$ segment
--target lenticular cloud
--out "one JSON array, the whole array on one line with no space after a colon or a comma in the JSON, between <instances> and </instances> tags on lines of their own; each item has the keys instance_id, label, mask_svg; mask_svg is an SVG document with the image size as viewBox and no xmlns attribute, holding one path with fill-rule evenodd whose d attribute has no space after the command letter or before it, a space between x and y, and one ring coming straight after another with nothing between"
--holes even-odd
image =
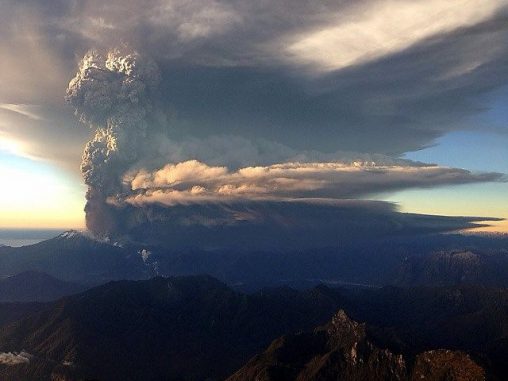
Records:
<instances>
[{"instance_id":1,"label":"lenticular cloud","mask_svg":"<svg viewBox=\"0 0 508 381\"><path fill-rule=\"evenodd\" d=\"M144 169L125 174L124 183L131 188L132 194L125 201L135 205L150 203L157 203L169 206L180 203L197 203L245 200L257 200L284 201L298 199L343 199L354 198L370 194L408 188L436 186L446 184L461 184L473 182L494 180L500 175L493 173L475 174L463 169L441 167L434 165L389 165L370 162L290 162L273 164L268 166L253 166L240 168L234 172L223 166L210 166L195 159L174 164L169 164L158 170L150 172Z\"/></svg>"}]
</instances>

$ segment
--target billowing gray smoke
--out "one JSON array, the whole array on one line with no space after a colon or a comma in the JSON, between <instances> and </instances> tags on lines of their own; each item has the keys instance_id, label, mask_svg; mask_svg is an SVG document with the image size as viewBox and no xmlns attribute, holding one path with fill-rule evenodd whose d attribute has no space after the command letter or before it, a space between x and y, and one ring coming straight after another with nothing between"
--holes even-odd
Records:
<instances>
[{"instance_id":1,"label":"billowing gray smoke","mask_svg":"<svg viewBox=\"0 0 508 381\"><path fill-rule=\"evenodd\" d=\"M161 108L155 105L157 90L161 77L157 65L151 60L127 49L116 49L105 53L91 51L84 56L75 77L69 83L66 99L74 108L81 122L95 130L95 136L86 145L81 166L84 181L88 186L86 212L87 228L97 236L127 235L136 240L180 246L189 244L216 247L234 244L252 248L260 244L266 247L331 245L340 237L382 236L390 232L403 234L417 232L446 231L471 227L479 220L472 218L451 218L401 214L392 204L353 199L363 196L402 189L498 180L501 175L495 173L477 174L461 169L441 167L376 155L354 159L357 154L297 152L280 144L246 145L244 140L228 136L175 142L167 135L167 124L161 122ZM247 165L231 169L231 162Z\"/></svg>"},{"instance_id":2,"label":"billowing gray smoke","mask_svg":"<svg viewBox=\"0 0 508 381\"><path fill-rule=\"evenodd\" d=\"M115 49L103 54L94 50L87 53L81 61L76 76L70 81L65 98L75 109L76 114L82 122L96 130L95 136L87 144L82 157L81 169L85 182L89 187L87 194L86 217L88 229L97 234L107 234L115 230L116 219L114 209L106 203L107 197L121 192L121 177L126 168L137 160L143 143L153 110L153 99L160 80L159 69L153 61L127 49Z\"/></svg>"}]
</instances>

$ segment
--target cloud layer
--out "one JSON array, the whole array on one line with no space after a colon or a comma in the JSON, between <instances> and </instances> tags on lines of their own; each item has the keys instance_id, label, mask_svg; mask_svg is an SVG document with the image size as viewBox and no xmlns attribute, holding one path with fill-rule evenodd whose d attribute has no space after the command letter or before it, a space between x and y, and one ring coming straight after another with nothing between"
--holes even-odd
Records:
<instances>
[{"instance_id":1,"label":"cloud layer","mask_svg":"<svg viewBox=\"0 0 508 381\"><path fill-rule=\"evenodd\" d=\"M357 240L369 241L374 239L447 232L479 226L492 219L468 217L452 217L402 213L398 212L395 205L380 201L356 200L324 200L301 199L289 201L274 201L232 200L220 202L192 203L179 203L168 206L161 203L146 203L142 207L124 203L120 206L115 207L117 230L137 241L177 249L193 247L212 249L230 248L241 251L295 249L299 250L326 247L335 247L343 242L353 242Z\"/></svg>"},{"instance_id":2,"label":"cloud layer","mask_svg":"<svg viewBox=\"0 0 508 381\"><path fill-rule=\"evenodd\" d=\"M427 146L444 133L463 128L488 128L486 121L470 119L485 110L485 97L493 90L506 85L508 51L505 42L508 35L506 2L499 0L486 2L433 0L424 2L375 0L326 2L317 6L302 0L276 0L272 2L151 0L136 2L86 0L78 3L58 0L24 2L8 0L1 4L0 29L4 38L0 45L0 53L4 58L0 64L0 104L37 106L49 118L0 121L0 128L14 141L37 139L23 147L31 156L48 157L69 166L69 157L76 166L79 156L70 154L57 143L64 136L68 145L78 146L86 140L86 134L78 129L62 108L62 90L75 71L76 57L81 57L91 48L107 49L127 43L135 49L154 58L163 74L160 111L171 116L168 128L175 138L189 137L204 138L214 135L230 135L253 140L261 138L299 150L315 150L328 153L340 150L397 155Z\"/></svg>"},{"instance_id":3,"label":"cloud layer","mask_svg":"<svg viewBox=\"0 0 508 381\"><path fill-rule=\"evenodd\" d=\"M496 173L475 174L462 169L420 165L413 166L379 165L373 162L354 162L350 163L330 162L316 162L310 163L290 162L265 166L244 167L232 172L223 166L210 166L195 159L175 164L169 164L158 170L152 172L141 170L124 175L124 181L134 193L126 198L127 203L140 206L146 203L158 203L170 206L176 204L214 202L221 202L235 200L280 200L314 198L338 199L355 198L390 191L412 188L432 187L446 185L498 180L503 176Z\"/></svg>"},{"instance_id":4,"label":"cloud layer","mask_svg":"<svg viewBox=\"0 0 508 381\"><path fill-rule=\"evenodd\" d=\"M366 2L342 14L337 14L330 18L328 27L321 25L313 31L305 32L286 48L290 61L294 60L310 66L319 71L330 71L344 68L356 64L375 60L383 56L399 52L427 39L478 24L491 18L506 5L501 1L490 1L486 3L480 0L447 2L439 0L430 0L425 2L387 1Z\"/></svg>"}]
</instances>

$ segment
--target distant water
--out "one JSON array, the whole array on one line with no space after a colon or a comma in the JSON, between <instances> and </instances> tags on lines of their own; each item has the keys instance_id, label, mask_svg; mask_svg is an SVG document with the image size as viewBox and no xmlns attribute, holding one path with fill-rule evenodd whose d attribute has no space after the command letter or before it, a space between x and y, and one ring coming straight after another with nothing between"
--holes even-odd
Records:
<instances>
[{"instance_id":1,"label":"distant water","mask_svg":"<svg viewBox=\"0 0 508 381\"><path fill-rule=\"evenodd\" d=\"M0 246L4 245L9 246L16 247L29 245L34 244L47 239L52 238L62 233L65 230L59 229L0 229Z\"/></svg>"}]
</instances>

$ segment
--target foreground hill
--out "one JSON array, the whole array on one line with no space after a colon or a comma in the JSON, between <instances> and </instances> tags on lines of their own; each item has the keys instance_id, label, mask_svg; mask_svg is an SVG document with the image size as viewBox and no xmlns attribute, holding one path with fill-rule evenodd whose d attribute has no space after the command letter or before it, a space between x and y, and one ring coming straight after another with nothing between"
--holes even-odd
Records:
<instances>
[{"instance_id":1,"label":"foreground hill","mask_svg":"<svg viewBox=\"0 0 508 381\"><path fill-rule=\"evenodd\" d=\"M215 279L204 276L183 278L157 278L147 281L124 281L111 283L59 301L48 308L14 324L4 326L0 331L0 352L9 353L24 351L30 355L29 361L13 365L0 366L0 379L41 380L68 375L63 379L97 378L103 380L141 379L146 380L202 380L207 378L220 379L226 377L274 338L285 333L309 328L324 321L332 315L337 304L336 300L316 291L301 293L289 291L267 295L261 294L249 296L237 293Z\"/></svg>"},{"instance_id":2,"label":"foreground hill","mask_svg":"<svg viewBox=\"0 0 508 381\"><path fill-rule=\"evenodd\" d=\"M365 324L360 324L350 319L341 309L326 325L317 328L312 332L287 335L277 339L261 354L255 357L227 380L230 381L303 381L333 380L364 381L389 381L418 380L424 379L436 381L485 381L485 371L463 352L445 350L429 351L417 355L413 363L401 355L397 355L386 349L378 348L369 338Z\"/></svg>"},{"instance_id":3,"label":"foreground hill","mask_svg":"<svg viewBox=\"0 0 508 381\"><path fill-rule=\"evenodd\" d=\"M27 271L22 273L0 280L0 302L44 302L58 299L64 296L74 294L84 290L85 288L78 284L59 280L47 274L35 271Z\"/></svg>"},{"instance_id":4,"label":"foreground hill","mask_svg":"<svg viewBox=\"0 0 508 381\"><path fill-rule=\"evenodd\" d=\"M0 355L9 361L0 364L0 379L17 380L68 380L89 379L112 380L140 379L147 380L221 380L232 374L277 337L311 329L326 322L338 309L344 309L354 320L366 322L365 331L370 341L377 348L412 359L423 351L444 349L467 351L483 368L492 379L504 380L508 374L506 359L508 355L508 290L472 287L404 289L392 287L377 289L333 289L322 286L306 291L297 291L285 288L267 290L250 295L239 293L209 276L159 278L143 281L118 281L94 288L80 294L67 297L26 314L20 313L21 320L10 318L0 329Z\"/></svg>"},{"instance_id":5,"label":"foreground hill","mask_svg":"<svg viewBox=\"0 0 508 381\"><path fill-rule=\"evenodd\" d=\"M4 326L20 320L36 312L41 311L47 308L49 304L35 302L25 303L13 302L11 303L0 303L0 326Z\"/></svg>"}]
</instances>

